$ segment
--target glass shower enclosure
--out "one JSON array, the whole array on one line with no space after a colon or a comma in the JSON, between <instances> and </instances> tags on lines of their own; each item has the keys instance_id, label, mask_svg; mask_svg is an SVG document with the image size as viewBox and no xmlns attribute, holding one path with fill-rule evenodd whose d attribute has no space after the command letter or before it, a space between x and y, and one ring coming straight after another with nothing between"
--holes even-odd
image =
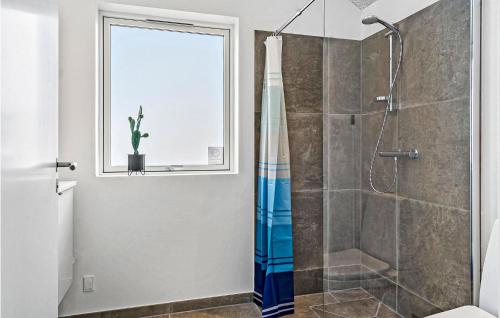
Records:
<instances>
[{"instance_id":1,"label":"glass shower enclosure","mask_svg":"<svg viewBox=\"0 0 500 318\"><path fill-rule=\"evenodd\" d=\"M477 189L478 141L477 64L477 0L442 0L410 5L398 1L317 0L283 32L282 64L291 164L295 307L298 317L421 317L475 302L477 295L479 263ZM255 31L255 157L259 156L261 104L265 56L265 40L272 32ZM402 52L396 30L400 32L404 45ZM395 78L400 53L402 57L401 66ZM389 87L395 77L392 93Z\"/></svg>"},{"instance_id":2,"label":"glass shower enclosure","mask_svg":"<svg viewBox=\"0 0 500 318\"><path fill-rule=\"evenodd\" d=\"M413 12L409 12L393 22L404 40L402 64L391 95L390 84L398 69L398 57L402 50L389 26L379 30L364 26L362 40L349 40L330 37L327 29L324 41L324 195L323 222L324 242L324 305L322 314L326 317L421 317L472 303L474 296L472 264L474 218L472 176L475 137L473 132L475 117L473 59L473 0L441 0ZM363 13L381 17L395 16L380 6L367 7ZM326 12L336 4L326 1Z\"/></svg>"}]
</instances>

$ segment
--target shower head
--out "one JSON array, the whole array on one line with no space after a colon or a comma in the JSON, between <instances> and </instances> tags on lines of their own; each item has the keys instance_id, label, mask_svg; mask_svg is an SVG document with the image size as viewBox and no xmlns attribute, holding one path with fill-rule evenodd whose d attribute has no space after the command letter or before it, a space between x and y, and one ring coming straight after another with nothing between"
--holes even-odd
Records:
<instances>
[{"instance_id":1,"label":"shower head","mask_svg":"<svg viewBox=\"0 0 500 318\"><path fill-rule=\"evenodd\" d=\"M366 25L370 25L372 24L379 23L381 24L393 32L398 34L399 36L400 32L399 31L394 25L382 20L376 16L373 15L365 17L362 21L362 23Z\"/></svg>"},{"instance_id":2,"label":"shower head","mask_svg":"<svg viewBox=\"0 0 500 318\"><path fill-rule=\"evenodd\" d=\"M368 25L378 23L379 20L378 17L371 15L372 16L368 16L364 18L363 18L362 22L363 24Z\"/></svg>"}]
</instances>

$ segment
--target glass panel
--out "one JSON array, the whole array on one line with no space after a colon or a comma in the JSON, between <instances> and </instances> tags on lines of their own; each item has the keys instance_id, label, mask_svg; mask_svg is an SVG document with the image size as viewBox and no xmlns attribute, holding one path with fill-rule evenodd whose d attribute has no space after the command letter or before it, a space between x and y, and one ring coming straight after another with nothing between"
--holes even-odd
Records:
<instances>
[{"instance_id":1,"label":"glass panel","mask_svg":"<svg viewBox=\"0 0 500 318\"><path fill-rule=\"evenodd\" d=\"M427 7L421 7L400 17L401 21L387 21L399 29L405 44L404 56L394 89L394 105L396 109L385 116L387 102L374 100L390 94L390 39L387 35L388 30L374 18L365 21L368 25L360 25L363 40L346 40L335 36L337 30L329 29L325 40L324 67L325 120L324 125L325 146L324 156L325 168L324 245L325 291L333 301L325 297L325 311L331 314L346 317L424 317L431 314L469 304L472 300L471 278L470 137L470 7L470 0L440 0ZM379 151L408 151L417 148L421 158L412 161L407 153L395 161L393 157L381 158ZM363 8L363 15L388 16L383 4ZM394 33L392 71L396 72L400 51L399 38ZM377 149L377 141L383 128L384 133ZM327 6L327 12L335 11ZM333 20L325 25L334 25Z\"/></svg>"},{"instance_id":2,"label":"glass panel","mask_svg":"<svg viewBox=\"0 0 500 318\"><path fill-rule=\"evenodd\" d=\"M111 25L110 62L111 104L110 133L111 145L110 158L112 166L127 166L127 154L132 153L128 116L136 117L139 105L143 106L144 118L141 125L141 132L149 133L150 137L141 141L140 152L147 154L147 165L198 165L223 164L224 138L224 36L198 34Z\"/></svg>"}]
</instances>

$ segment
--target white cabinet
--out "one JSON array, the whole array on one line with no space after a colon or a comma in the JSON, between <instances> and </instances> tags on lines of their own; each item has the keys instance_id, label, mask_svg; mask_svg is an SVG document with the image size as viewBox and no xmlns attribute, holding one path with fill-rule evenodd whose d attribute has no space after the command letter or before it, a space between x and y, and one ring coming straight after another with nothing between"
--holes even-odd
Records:
<instances>
[{"instance_id":1,"label":"white cabinet","mask_svg":"<svg viewBox=\"0 0 500 318\"><path fill-rule=\"evenodd\" d=\"M73 221L73 202L74 188L76 185L76 181L59 181L58 192L59 196L58 201L58 302L60 303L71 285L73 278L73 267L75 260L74 256L73 235L73 230L74 226Z\"/></svg>"}]
</instances>

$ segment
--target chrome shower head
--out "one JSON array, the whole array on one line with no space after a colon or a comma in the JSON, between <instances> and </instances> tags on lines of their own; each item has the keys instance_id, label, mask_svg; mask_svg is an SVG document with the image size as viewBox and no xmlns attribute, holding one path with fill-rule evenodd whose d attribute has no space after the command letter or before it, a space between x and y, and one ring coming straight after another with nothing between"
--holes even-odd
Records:
<instances>
[{"instance_id":1,"label":"chrome shower head","mask_svg":"<svg viewBox=\"0 0 500 318\"><path fill-rule=\"evenodd\" d=\"M362 19L362 23L366 25L368 25L378 23L379 19L375 16L371 15L372 16L368 16Z\"/></svg>"},{"instance_id":2,"label":"chrome shower head","mask_svg":"<svg viewBox=\"0 0 500 318\"><path fill-rule=\"evenodd\" d=\"M400 32L399 31L394 25L382 20L376 16L372 15L370 16L368 16L362 19L362 23L366 25L370 25L372 24L379 23L381 24L393 32L398 34L399 36Z\"/></svg>"}]
</instances>

